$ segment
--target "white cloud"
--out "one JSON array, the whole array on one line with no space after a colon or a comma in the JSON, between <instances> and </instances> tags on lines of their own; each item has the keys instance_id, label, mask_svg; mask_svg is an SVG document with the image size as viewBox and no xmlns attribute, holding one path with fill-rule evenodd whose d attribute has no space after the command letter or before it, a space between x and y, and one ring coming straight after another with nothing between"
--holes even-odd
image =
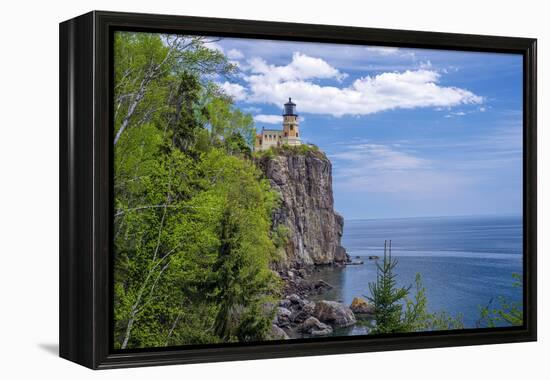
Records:
<instances>
[{"instance_id":1,"label":"white cloud","mask_svg":"<svg viewBox=\"0 0 550 380\"><path fill-rule=\"evenodd\" d=\"M367 51L373 53L385 56L392 55L399 53L399 48L395 47L372 46L371 46L366 48Z\"/></svg>"},{"instance_id":2,"label":"white cloud","mask_svg":"<svg viewBox=\"0 0 550 380\"><path fill-rule=\"evenodd\" d=\"M224 49L223 48L218 42L214 41L206 41L205 43L206 47L207 47L210 49L219 51L220 53L224 53Z\"/></svg>"},{"instance_id":3,"label":"white cloud","mask_svg":"<svg viewBox=\"0 0 550 380\"><path fill-rule=\"evenodd\" d=\"M429 60L425 62L420 62L419 67L422 69L430 69L432 66L431 60L430 62Z\"/></svg>"},{"instance_id":4,"label":"white cloud","mask_svg":"<svg viewBox=\"0 0 550 380\"><path fill-rule=\"evenodd\" d=\"M343 80L347 75L341 72L322 59L295 52L289 64L280 66L272 65L260 58L254 58L249 61L248 69L250 74L244 77L248 85L250 94L247 101L280 105L290 96L299 101L300 110L304 112L337 116L350 115L365 115L398 108L407 109L422 107L450 107L463 104L479 104L483 102L483 98L465 89L437 85L441 75L433 70L429 70L430 62L424 64L424 69L408 70L401 72L386 72L378 75L362 77L345 87L317 84L315 80L326 79ZM375 51L382 49L391 49L386 54L399 49L382 48L371 48Z\"/></svg>"},{"instance_id":5,"label":"white cloud","mask_svg":"<svg viewBox=\"0 0 550 380\"><path fill-rule=\"evenodd\" d=\"M449 196L469 183L474 180L437 167L435 162L418 156L405 150L394 144L390 145L367 143L348 145L348 150L330 155L335 167L335 186L351 192L391 193L403 198L416 199L428 199L442 195Z\"/></svg>"},{"instance_id":6,"label":"white cloud","mask_svg":"<svg viewBox=\"0 0 550 380\"><path fill-rule=\"evenodd\" d=\"M270 64L261 58L252 58L245 63L241 61L240 84L227 82L220 85L224 91L238 101L246 101L250 103L271 104L279 107L290 97L297 101L299 112L330 115L338 117L346 115L359 116L397 109L408 109L432 107L439 110L447 109L449 113L454 106L473 104L483 105L484 98L466 89L453 86L444 86L440 84L441 73L431 68L429 60L421 66L425 68L386 72L360 77L345 85L341 83L348 75L322 59L295 52L290 62L285 65ZM235 56L243 53L240 49L230 49L231 54ZM400 49L373 47L374 51L381 49L391 49L386 54ZM458 114L444 117L462 116Z\"/></svg>"},{"instance_id":7,"label":"white cloud","mask_svg":"<svg viewBox=\"0 0 550 380\"><path fill-rule=\"evenodd\" d=\"M348 76L340 72L322 59L308 56L299 52L295 52L290 63L285 66L277 66L269 64L261 58L254 58L249 61L250 66L250 70L254 75L250 77L273 83L277 83L287 81L304 80L318 78L320 79L333 78L340 80Z\"/></svg>"},{"instance_id":8,"label":"white cloud","mask_svg":"<svg viewBox=\"0 0 550 380\"><path fill-rule=\"evenodd\" d=\"M401 199L430 199L455 197L459 199L468 198L472 191L494 191L494 178L505 176L512 178L516 176L520 182L521 172L522 146L522 134L521 121L494 128L490 133L482 133L465 140L458 140L451 138L425 138L384 143L374 143L368 140L353 140L346 143L334 143L335 149L327 152L333 163L334 185L341 190L360 193L365 192L391 194Z\"/></svg>"},{"instance_id":9,"label":"white cloud","mask_svg":"<svg viewBox=\"0 0 550 380\"><path fill-rule=\"evenodd\" d=\"M331 78L341 80L345 75L321 59L309 57L295 52L292 62L285 66L268 65L265 61L257 58L250 61L252 74L245 78L250 90L249 101L282 105L290 95L299 103L299 109L304 112L337 116L350 115L365 115L393 109L410 109L422 107L449 107L465 104L479 104L483 102L483 98L467 90L456 87L447 87L438 85L440 75L437 71L423 69L400 72L387 72L373 76L361 77L345 88L315 83L311 80Z\"/></svg>"},{"instance_id":10,"label":"white cloud","mask_svg":"<svg viewBox=\"0 0 550 380\"><path fill-rule=\"evenodd\" d=\"M243 109L245 112L252 113L257 113L261 112L261 108L257 107L249 106L251 107L246 107Z\"/></svg>"},{"instance_id":11,"label":"white cloud","mask_svg":"<svg viewBox=\"0 0 550 380\"><path fill-rule=\"evenodd\" d=\"M282 116L280 115L272 115L260 114L254 116L254 121L261 123L272 124L281 124L282 122Z\"/></svg>"},{"instance_id":12,"label":"white cloud","mask_svg":"<svg viewBox=\"0 0 550 380\"><path fill-rule=\"evenodd\" d=\"M406 152L396 150L396 146L393 147L388 145L368 143L351 145L349 150L332 155L332 157L352 162L360 165L360 167L353 168L347 174L355 175L359 174L366 169L373 170L394 170L398 171L416 169L422 167L429 167L430 160L423 159Z\"/></svg>"},{"instance_id":13,"label":"white cloud","mask_svg":"<svg viewBox=\"0 0 550 380\"><path fill-rule=\"evenodd\" d=\"M459 112L450 112L450 113L445 115L445 118L450 118L454 116L465 116L466 114L466 113L462 111L457 111Z\"/></svg>"},{"instance_id":14,"label":"white cloud","mask_svg":"<svg viewBox=\"0 0 550 380\"><path fill-rule=\"evenodd\" d=\"M228 95L232 97L234 100L238 101L245 100L247 96L246 95L246 88L239 84L235 83L231 83L227 81L221 84L220 85L221 89Z\"/></svg>"},{"instance_id":15,"label":"white cloud","mask_svg":"<svg viewBox=\"0 0 550 380\"><path fill-rule=\"evenodd\" d=\"M236 49L230 49L227 53L227 57L230 59L234 60L238 60L244 58L244 55L240 50Z\"/></svg>"}]
</instances>

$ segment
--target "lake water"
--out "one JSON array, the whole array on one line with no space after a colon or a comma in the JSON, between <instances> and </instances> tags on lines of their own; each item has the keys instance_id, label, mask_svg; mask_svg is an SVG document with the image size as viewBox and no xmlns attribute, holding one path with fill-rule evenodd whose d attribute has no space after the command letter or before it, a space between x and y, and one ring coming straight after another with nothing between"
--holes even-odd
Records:
<instances>
[{"instance_id":1,"label":"lake water","mask_svg":"<svg viewBox=\"0 0 550 380\"><path fill-rule=\"evenodd\" d=\"M321 268L311 276L315 279L323 279L335 287L319 298L337 300L350 304L355 296L369 295L368 283L376 280L376 262L367 258L371 255L383 256L384 239L392 239L392 255L399 261L396 270L398 284L404 286L414 283L416 273L420 273L426 290L429 312L444 311L452 315L462 314L466 327L475 327L479 317L479 307L487 305L492 299L494 307L498 305L497 297L504 296L513 301L522 301L522 290L513 286L513 273L522 273L522 217L438 217L434 218L414 218L367 220L347 220L344 227L343 244L354 261L362 260L365 264L339 268L327 267ZM366 332L363 327L356 326L339 333L348 335L362 334Z\"/></svg>"}]
</instances>

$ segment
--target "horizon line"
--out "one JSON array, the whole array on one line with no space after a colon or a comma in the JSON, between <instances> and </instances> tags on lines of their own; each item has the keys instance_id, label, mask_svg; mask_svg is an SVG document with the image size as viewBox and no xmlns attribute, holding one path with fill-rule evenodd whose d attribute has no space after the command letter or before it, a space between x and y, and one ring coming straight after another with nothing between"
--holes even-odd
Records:
<instances>
[{"instance_id":1,"label":"horizon line","mask_svg":"<svg viewBox=\"0 0 550 380\"><path fill-rule=\"evenodd\" d=\"M375 220L400 219L424 219L447 218L474 217L523 217L523 213L518 214L514 213L507 213L505 214L473 214L451 215L445 215L423 216L396 216L378 217L356 218L347 218L343 216L345 221L352 221Z\"/></svg>"}]
</instances>

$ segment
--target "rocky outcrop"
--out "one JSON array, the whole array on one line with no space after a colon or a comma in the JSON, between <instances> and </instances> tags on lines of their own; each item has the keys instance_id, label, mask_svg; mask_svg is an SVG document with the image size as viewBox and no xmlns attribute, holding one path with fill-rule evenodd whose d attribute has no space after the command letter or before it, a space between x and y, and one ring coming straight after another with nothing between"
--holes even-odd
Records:
<instances>
[{"instance_id":1,"label":"rocky outcrop","mask_svg":"<svg viewBox=\"0 0 550 380\"><path fill-rule=\"evenodd\" d=\"M355 314L363 315L367 315L371 316L375 314L375 309L374 305L370 304L364 299L360 297L354 297L350 306L350 308L353 312Z\"/></svg>"},{"instance_id":2,"label":"rocky outcrop","mask_svg":"<svg viewBox=\"0 0 550 380\"><path fill-rule=\"evenodd\" d=\"M275 318L274 322L279 326L281 327L285 327L289 325L290 325L291 321L290 318L292 314L292 312L288 309L284 307L278 307L276 311Z\"/></svg>"},{"instance_id":3,"label":"rocky outcrop","mask_svg":"<svg viewBox=\"0 0 550 380\"><path fill-rule=\"evenodd\" d=\"M291 294L282 299L276 309L272 324L272 328L270 333L271 339L285 339L281 332L292 338L317 337L328 336L334 334L335 330L353 325L357 322L356 317L349 307L339 302L322 300L318 301L312 301L301 297L296 294Z\"/></svg>"},{"instance_id":4,"label":"rocky outcrop","mask_svg":"<svg viewBox=\"0 0 550 380\"><path fill-rule=\"evenodd\" d=\"M333 301L323 301L325 300L316 302L315 308L313 314L318 320L336 327L345 327L353 325L357 322L354 314L349 307L346 306L341 303Z\"/></svg>"},{"instance_id":5,"label":"rocky outcrop","mask_svg":"<svg viewBox=\"0 0 550 380\"><path fill-rule=\"evenodd\" d=\"M275 153L263 156L257 159L257 163L271 183L272 188L280 194L281 198L280 206L273 215L273 223L274 227L282 225L288 230L288 240L285 248L286 260L284 264L289 267L301 267L309 265L319 265L348 262L349 257L341 243L344 222L343 217L335 212L332 185L332 166L330 161L323 152L312 150L305 150L281 149Z\"/></svg>"},{"instance_id":6,"label":"rocky outcrop","mask_svg":"<svg viewBox=\"0 0 550 380\"><path fill-rule=\"evenodd\" d=\"M289 337L283 329L278 326L274 324L272 324L271 328L268 334L268 339L271 340L285 340L289 339Z\"/></svg>"},{"instance_id":7,"label":"rocky outcrop","mask_svg":"<svg viewBox=\"0 0 550 380\"><path fill-rule=\"evenodd\" d=\"M315 317L308 317L299 327L299 331L305 334L308 334L312 336L324 336L332 334L333 328L321 322Z\"/></svg>"}]
</instances>

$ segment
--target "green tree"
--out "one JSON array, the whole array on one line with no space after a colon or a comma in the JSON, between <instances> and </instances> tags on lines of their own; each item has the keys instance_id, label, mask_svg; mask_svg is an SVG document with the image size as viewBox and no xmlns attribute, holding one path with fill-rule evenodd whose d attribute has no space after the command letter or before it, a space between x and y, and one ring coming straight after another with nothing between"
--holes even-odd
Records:
<instances>
[{"instance_id":1,"label":"green tree","mask_svg":"<svg viewBox=\"0 0 550 380\"><path fill-rule=\"evenodd\" d=\"M276 250L270 230L270 216L277 199L267 183L247 157L253 125L250 115L242 114L212 80L212 74L230 75L235 68L219 50L207 48L212 40L202 37L176 36L119 32L115 36L114 240L115 347L120 348L151 347L258 339L264 337L270 325L272 308L268 306L279 289L278 279L269 269Z\"/></svg>"},{"instance_id":2,"label":"green tree","mask_svg":"<svg viewBox=\"0 0 550 380\"><path fill-rule=\"evenodd\" d=\"M523 326L523 304L520 302L511 301L505 297L501 296L498 299L498 307L491 307L492 301L486 306L480 308L480 318L477 323L478 327L487 327L510 326ZM521 274L515 273L512 276L514 281L512 286L516 288L523 288L523 278Z\"/></svg>"},{"instance_id":3,"label":"green tree","mask_svg":"<svg viewBox=\"0 0 550 380\"><path fill-rule=\"evenodd\" d=\"M411 287L397 287L396 274L393 272L399 262L391 256L391 242L384 241L384 255L382 264L377 263L377 277L376 282L369 283L369 287L371 295L367 297L373 304L375 308L375 313L376 325L371 332L382 334L401 332L405 332L405 325L402 320L403 308L403 303L408 294Z\"/></svg>"},{"instance_id":4,"label":"green tree","mask_svg":"<svg viewBox=\"0 0 550 380\"><path fill-rule=\"evenodd\" d=\"M461 314L455 317L450 316L443 312L439 313L428 313L427 306L426 288L422 285L422 276L417 272L415 280L415 292L412 298L410 296L412 285L405 287L397 287L395 270L398 264L397 260L391 256L391 240L384 243L384 255L382 264L377 263L377 277L376 282L369 283L370 296L366 296L373 304L375 308L375 317L376 323L371 331L375 334L384 334L436 330L459 329L464 327Z\"/></svg>"},{"instance_id":5,"label":"green tree","mask_svg":"<svg viewBox=\"0 0 550 380\"><path fill-rule=\"evenodd\" d=\"M239 109L234 107L228 99L223 97L214 97L208 103L206 107L212 139L212 144L224 145L223 142L227 140L234 139L237 135L242 140L243 144L251 148L254 142L256 132L252 115L243 113ZM234 148L234 146L229 146L225 145L229 148Z\"/></svg>"},{"instance_id":6,"label":"green tree","mask_svg":"<svg viewBox=\"0 0 550 380\"><path fill-rule=\"evenodd\" d=\"M264 311L258 312L264 304L268 304L279 289L278 278L268 267L275 258L276 248L271 237L271 213L277 201L277 197L266 180L261 179L261 173L251 162L229 156L219 150L212 150L202 161L202 177L211 184L209 190L197 198L197 202L204 198L215 200L219 204L214 232L218 240L211 280L211 290L208 294L209 299L218 306L214 327L215 334L224 341L263 339L271 324L271 313Z\"/></svg>"},{"instance_id":7,"label":"green tree","mask_svg":"<svg viewBox=\"0 0 550 380\"><path fill-rule=\"evenodd\" d=\"M209 49L208 44L212 41L205 37L197 36L160 35L160 34L119 32L115 34L114 53L115 66L114 73L115 78L114 97L115 123L115 133L114 144L116 145L127 128L138 127L143 124L162 117L167 113L174 113L170 108L182 94L181 79L190 75L200 78L214 74L223 75L230 75L236 69L221 52L215 49Z\"/></svg>"}]
</instances>

